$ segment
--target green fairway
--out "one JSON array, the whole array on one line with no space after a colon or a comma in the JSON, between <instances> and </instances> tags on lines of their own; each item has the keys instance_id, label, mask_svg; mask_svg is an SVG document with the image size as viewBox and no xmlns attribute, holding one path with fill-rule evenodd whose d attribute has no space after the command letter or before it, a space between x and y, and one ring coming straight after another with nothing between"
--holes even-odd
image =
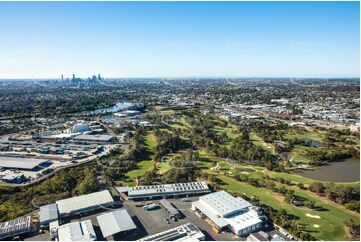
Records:
<instances>
[{"instance_id":1,"label":"green fairway","mask_svg":"<svg viewBox=\"0 0 361 242\"><path fill-rule=\"evenodd\" d=\"M133 180L138 177L143 175L146 172L152 170L153 167L155 163L153 162L153 157L154 149L157 143L156 138L153 132L148 131L144 139L146 147L146 149L151 153L150 158L152 158L152 159L146 160L141 161L136 164L136 168L132 170L127 172L125 175L129 180Z\"/></svg>"},{"instance_id":2,"label":"green fairway","mask_svg":"<svg viewBox=\"0 0 361 242\"><path fill-rule=\"evenodd\" d=\"M154 132L148 131L146 136L145 137L145 143L147 147L147 148L150 152L154 152L153 151L157 143L157 141L155 135L152 133Z\"/></svg>"},{"instance_id":3,"label":"green fairway","mask_svg":"<svg viewBox=\"0 0 361 242\"><path fill-rule=\"evenodd\" d=\"M153 168L154 164L155 163L151 160L143 160L145 161L138 162L137 165L136 169L130 171L125 174L127 178L131 179L135 179L135 178L140 176L144 174L147 171L151 170Z\"/></svg>"},{"instance_id":4,"label":"green fairway","mask_svg":"<svg viewBox=\"0 0 361 242\"><path fill-rule=\"evenodd\" d=\"M160 162L162 163L158 163L159 173L159 174L163 174L170 170L171 168L170 164L167 162Z\"/></svg>"},{"instance_id":5,"label":"green fairway","mask_svg":"<svg viewBox=\"0 0 361 242\"><path fill-rule=\"evenodd\" d=\"M237 137L239 135L236 127L235 126L227 127L223 127L216 125L218 126L214 126L214 130L219 134L225 132L229 138L233 139Z\"/></svg>"},{"instance_id":6,"label":"green fairway","mask_svg":"<svg viewBox=\"0 0 361 242\"><path fill-rule=\"evenodd\" d=\"M248 135L250 136L250 140L251 140L253 144L261 147L264 148L264 149L269 151L273 154L277 153L275 151L275 150L274 146L263 141L261 137L259 137L256 133L252 132Z\"/></svg>"},{"instance_id":7,"label":"green fairway","mask_svg":"<svg viewBox=\"0 0 361 242\"><path fill-rule=\"evenodd\" d=\"M296 138L299 139L306 139L304 138L316 140L322 142L323 142L324 135L322 133L315 131L303 131L295 130L291 129L285 136L285 138L290 139Z\"/></svg>"},{"instance_id":8,"label":"green fairway","mask_svg":"<svg viewBox=\"0 0 361 242\"><path fill-rule=\"evenodd\" d=\"M224 184L221 187L226 190L232 192L244 193L248 196L257 196L261 202L276 209L284 209L289 213L299 217L298 221L317 238L323 240L346 240L346 232L343 223L346 218L350 218L359 223L360 217L354 213L335 205L325 202L316 196L312 196L312 197L299 189L295 189L295 194L314 200L316 204L322 207L326 211L317 211L302 207L301 208L297 208L283 201L283 198L278 194L270 191L264 188L257 188L248 184L236 181L232 178L222 175L217 176L221 179ZM314 224L318 225L320 227L315 229ZM318 216L321 218L311 217L308 216Z\"/></svg>"},{"instance_id":9,"label":"green fairway","mask_svg":"<svg viewBox=\"0 0 361 242\"><path fill-rule=\"evenodd\" d=\"M170 170L172 168L170 164L170 161L175 158L174 157L178 155L177 153L173 153L169 154L163 157L162 161L157 164L157 166L159 169L159 174L163 174Z\"/></svg>"}]
</instances>

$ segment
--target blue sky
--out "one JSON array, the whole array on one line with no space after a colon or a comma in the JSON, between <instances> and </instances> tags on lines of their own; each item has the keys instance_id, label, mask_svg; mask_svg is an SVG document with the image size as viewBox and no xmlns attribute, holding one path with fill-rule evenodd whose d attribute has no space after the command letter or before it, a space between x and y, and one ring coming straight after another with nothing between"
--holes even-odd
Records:
<instances>
[{"instance_id":1,"label":"blue sky","mask_svg":"<svg viewBox=\"0 0 361 242\"><path fill-rule=\"evenodd\" d=\"M182 77L195 76L286 77L359 77L360 49L359 2L131 2L0 2L0 78L43 78L69 76L73 73L85 77L100 73L106 77Z\"/></svg>"}]
</instances>

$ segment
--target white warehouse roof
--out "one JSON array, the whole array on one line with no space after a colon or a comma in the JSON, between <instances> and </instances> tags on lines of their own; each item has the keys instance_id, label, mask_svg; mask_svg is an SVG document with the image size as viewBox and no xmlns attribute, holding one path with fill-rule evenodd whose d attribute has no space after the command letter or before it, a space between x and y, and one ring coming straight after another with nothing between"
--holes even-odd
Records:
<instances>
[{"instance_id":1,"label":"white warehouse roof","mask_svg":"<svg viewBox=\"0 0 361 242\"><path fill-rule=\"evenodd\" d=\"M249 227L257 224L262 223L262 221L254 210L249 210L248 212L240 214L230 218L226 218L225 220L230 224L234 231L240 231Z\"/></svg>"},{"instance_id":2,"label":"white warehouse roof","mask_svg":"<svg viewBox=\"0 0 361 242\"><path fill-rule=\"evenodd\" d=\"M238 212L251 206L252 206L252 204L245 200L239 197L234 197L228 193L224 191L221 191L209 194L208 194L199 198L199 200L207 205L208 205L209 209L213 210L216 214L222 216L220 217L225 217L233 213Z\"/></svg>"},{"instance_id":3,"label":"white warehouse roof","mask_svg":"<svg viewBox=\"0 0 361 242\"><path fill-rule=\"evenodd\" d=\"M200 197L198 201L192 203L192 210L196 211L199 210L203 214L207 216L219 229L229 226L234 233L238 235L244 235L248 233L252 232L260 228L262 224L261 214L259 214L259 210L250 203L243 199L239 197L234 197L223 190L219 192L213 193Z\"/></svg>"},{"instance_id":4,"label":"white warehouse roof","mask_svg":"<svg viewBox=\"0 0 361 242\"><path fill-rule=\"evenodd\" d=\"M48 162L50 161L46 159L28 158L12 157L8 157L0 156L0 167L10 168L27 169L32 169L38 166L43 163Z\"/></svg>"},{"instance_id":5,"label":"white warehouse roof","mask_svg":"<svg viewBox=\"0 0 361 242\"><path fill-rule=\"evenodd\" d=\"M110 135L92 135L82 134L84 135L79 135L73 138L74 140L78 140L95 141L109 141L114 137Z\"/></svg>"},{"instance_id":6,"label":"white warehouse roof","mask_svg":"<svg viewBox=\"0 0 361 242\"><path fill-rule=\"evenodd\" d=\"M58 204L58 209L60 214L67 214L91 207L97 206L114 202L114 201L111 195L108 190L102 190L104 191L96 192L84 195L56 201L57 206Z\"/></svg>"},{"instance_id":7,"label":"white warehouse roof","mask_svg":"<svg viewBox=\"0 0 361 242\"><path fill-rule=\"evenodd\" d=\"M92 225L91 220L84 220L86 221L78 222L78 221L65 224L59 227L58 228L58 235L59 241L95 241L96 239L96 235L94 229Z\"/></svg>"},{"instance_id":8,"label":"white warehouse roof","mask_svg":"<svg viewBox=\"0 0 361 242\"><path fill-rule=\"evenodd\" d=\"M58 220L58 209L56 204L54 203L46 205L40 207L40 223L45 223L50 222L56 220Z\"/></svg>"},{"instance_id":9,"label":"white warehouse roof","mask_svg":"<svg viewBox=\"0 0 361 242\"><path fill-rule=\"evenodd\" d=\"M103 236L106 237L113 235L120 232L135 229L137 228L132 219L128 213L125 209L123 209L112 212L105 213L99 216L97 216L97 220L101 229Z\"/></svg>"}]
</instances>

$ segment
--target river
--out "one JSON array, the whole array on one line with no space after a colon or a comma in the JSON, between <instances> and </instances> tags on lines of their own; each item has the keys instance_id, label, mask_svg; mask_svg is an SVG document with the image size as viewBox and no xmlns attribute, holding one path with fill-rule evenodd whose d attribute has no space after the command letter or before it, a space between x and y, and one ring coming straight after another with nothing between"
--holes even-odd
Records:
<instances>
[{"instance_id":1,"label":"river","mask_svg":"<svg viewBox=\"0 0 361 242\"><path fill-rule=\"evenodd\" d=\"M298 174L302 176L316 180L331 182L329 181L338 182L353 182L360 181L360 159L350 158L343 161L337 162L333 162L327 165L317 167L313 170L307 170L297 171Z\"/></svg>"},{"instance_id":2,"label":"river","mask_svg":"<svg viewBox=\"0 0 361 242\"><path fill-rule=\"evenodd\" d=\"M88 115L92 115L103 114L112 113L125 110L136 109L143 108L144 106L143 104L131 102L121 101L123 102L117 102L114 106L106 108L102 108L91 111L87 111L83 112L83 114Z\"/></svg>"}]
</instances>

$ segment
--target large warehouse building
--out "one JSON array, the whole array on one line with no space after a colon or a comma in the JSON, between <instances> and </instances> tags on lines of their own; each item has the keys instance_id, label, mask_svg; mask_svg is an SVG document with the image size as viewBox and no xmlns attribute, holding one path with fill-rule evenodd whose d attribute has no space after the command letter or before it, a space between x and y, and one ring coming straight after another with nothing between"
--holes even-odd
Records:
<instances>
[{"instance_id":1,"label":"large warehouse building","mask_svg":"<svg viewBox=\"0 0 361 242\"><path fill-rule=\"evenodd\" d=\"M72 222L58 227L58 240L61 241L96 241L97 237L90 219L89 220L79 222L79 221Z\"/></svg>"},{"instance_id":2,"label":"large warehouse building","mask_svg":"<svg viewBox=\"0 0 361 242\"><path fill-rule=\"evenodd\" d=\"M239 197L234 197L226 192L223 191L213 193L200 197L198 201L192 203L192 210L197 212L211 220L214 227L220 231L223 230L229 229L235 234L239 236L244 236L261 229L263 222L262 220L264 217L260 211L250 203L243 199Z\"/></svg>"},{"instance_id":3,"label":"large warehouse building","mask_svg":"<svg viewBox=\"0 0 361 242\"><path fill-rule=\"evenodd\" d=\"M110 135L94 135L86 134L82 134L73 138L74 141L78 141L92 143L110 143L113 141L114 137Z\"/></svg>"},{"instance_id":4,"label":"large warehouse building","mask_svg":"<svg viewBox=\"0 0 361 242\"><path fill-rule=\"evenodd\" d=\"M137 228L131 217L125 209L123 209L112 212L105 213L99 216L97 216L97 220L104 238L118 234L122 232L124 232L132 230Z\"/></svg>"},{"instance_id":5,"label":"large warehouse building","mask_svg":"<svg viewBox=\"0 0 361 242\"><path fill-rule=\"evenodd\" d=\"M109 191L107 189L102 191L88 194L80 196L70 198L57 201L56 202L60 216L65 216L83 213L89 212L98 209L102 207L107 207L113 205L114 201Z\"/></svg>"},{"instance_id":6,"label":"large warehouse building","mask_svg":"<svg viewBox=\"0 0 361 242\"><path fill-rule=\"evenodd\" d=\"M209 193L210 191L206 183L204 182L190 182L188 183L182 183L168 184L154 185L142 186L130 187L128 191L128 199L136 200L137 199L151 199L160 198L173 197L189 195L197 195Z\"/></svg>"},{"instance_id":7,"label":"large warehouse building","mask_svg":"<svg viewBox=\"0 0 361 242\"><path fill-rule=\"evenodd\" d=\"M0 167L12 169L26 170L30 170L41 169L41 165L43 165L51 163L50 161L46 159L28 158L12 157L8 157L0 156Z\"/></svg>"},{"instance_id":8,"label":"large warehouse building","mask_svg":"<svg viewBox=\"0 0 361 242\"><path fill-rule=\"evenodd\" d=\"M57 206L58 205L54 203L52 204L45 205L40 207L40 225L44 227L48 227L50 223L54 221L58 221L59 214Z\"/></svg>"}]
</instances>

